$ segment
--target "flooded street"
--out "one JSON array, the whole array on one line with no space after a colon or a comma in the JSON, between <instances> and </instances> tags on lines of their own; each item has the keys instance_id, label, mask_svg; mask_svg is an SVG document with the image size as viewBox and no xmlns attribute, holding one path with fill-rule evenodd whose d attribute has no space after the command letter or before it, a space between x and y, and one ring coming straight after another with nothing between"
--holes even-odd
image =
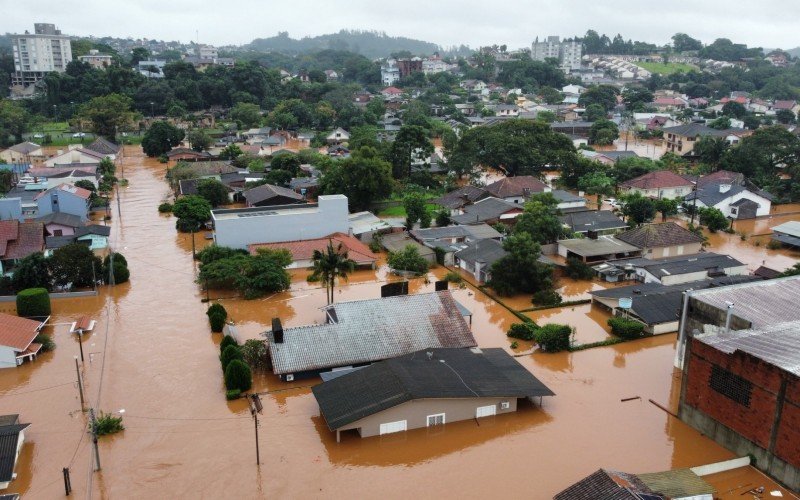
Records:
<instances>
[{"instance_id":1,"label":"flooded street","mask_svg":"<svg viewBox=\"0 0 800 500\"><path fill-rule=\"evenodd\" d=\"M52 325L47 328L59 347L18 368L0 371L0 413L20 413L22 421L31 423L10 492L21 492L26 499L63 497L62 467L70 467L74 498L403 498L411 496L469 498L499 495L544 499L601 467L632 472L651 472L730 459L734 455L647 401L651 399L674 410L680 386L672 367L675 334L573 353L525 354L532 346L520 341L518 360L557 394L538 407L523 404L516 413L380 437L361 439L348 432L339 444L327 427L309 388L317 379L285 384L270 374L255 375L254 390L265 393L259 431L261 467L256 466L253 422L245 401L226 402L218 354L219 334L210 334L203 291L195 283L191 236L175 232L173 217L158 214L156 206L170 194L163 177L166 166L128 147L124 161L129 186L121 189L121 218L113 208L111 246L128 259L131 281L86 299L54 299ZM288 327L323 321L324 290L305 281L306 271L293 271L292 290L253 301L231 298L232 292L210 291L211 299L220 299L236 324L240 339L256 338L276 316ZM73 356L79 355L78 343L68 332L70 323L82 314L98 321L95 330L83 340L87 405L108 413L123 410L125 432L100 439L101 472L92 473L91 441L85 433L87 417L80 409ZM454 290L454 297L472 312L472 330L480 347L510 347L505 332L518 318L478 290L468 287ZM580 342L604 339L605 323L588 304L528 313L537 319L576 325ZM358 271L336 289L336 301L380 297L379 285L394 278L382 267L376 271ZM567 301L582 298L598 284L564 282L560 285ZM426 279L411 280L410 293L434 291L433 281L447 271L438 267ZM207 243L200 232L195 236L198 248ZM623 403L619 399L637 396L641 399Z\"/></svg>"}]
</instances>

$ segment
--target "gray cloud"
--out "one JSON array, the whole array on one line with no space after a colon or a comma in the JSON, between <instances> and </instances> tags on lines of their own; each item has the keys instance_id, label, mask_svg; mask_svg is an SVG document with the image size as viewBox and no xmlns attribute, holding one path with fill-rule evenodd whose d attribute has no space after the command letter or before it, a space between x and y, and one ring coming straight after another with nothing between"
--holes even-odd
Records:
<instances>
[{"instance_id":1,"label":"gray cloud","mask_svg":"<svg viewBox=\"0 0 800 500\"><path fill-rule=\"evenodd\" d=\"M94 35L188 41L196 40L219 45L247 43L254 38L271 36L280 31L288 31L294 38L338 31L343 28L386 31L389 35L413 37L446 46L464 44L474 47L496 43L515 48L529 45L533 38L551 35L569 36L582 35L590 28L613 37L618 32L626 38L664 44L675 32L685 32L708 43L722 37L753 46L792 48L800 45L797 28L800 17L800 3L795 0L764 0L746 7L730 0L674 0L668 3L630 0L548 0L493 2L466 0L409 0L387 3L364 0L347 0L334 3L308 0L285 2L250 0L223 2L203 0L82 0L78 2L30 0L4 6L0 22L0 32L19 32L32 29L34 21L56 23L65 33L83 36ZM0 5L7 4L12 0L1 0Z\"/></svg>"}]
</instances>

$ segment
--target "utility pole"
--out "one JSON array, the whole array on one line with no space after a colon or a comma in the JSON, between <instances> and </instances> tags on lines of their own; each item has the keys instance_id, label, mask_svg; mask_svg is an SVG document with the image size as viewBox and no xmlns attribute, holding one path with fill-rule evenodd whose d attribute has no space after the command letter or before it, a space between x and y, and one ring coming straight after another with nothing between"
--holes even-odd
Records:
<instances>
[{"instance_id":1,"label":"utility pole","mask_svg":"<svg viewBox=\"0 0 800 500\"><path fill-rule=\"evenodd\" d=\"M95 458L95 462L96 466L95 471L101 470L99 451L98 443L97 430L97 424L95 416L94 409L90 407L89 411L90 417L91 430L93 442Z\"/></svg>"},{"instance_id":2,"label":"utility pole","mask_svg":"<svg viewBox=\"0 0 800 500\"><path fill-rule=\"evenodd\" d=\"M71 487L70 472L68 467L64 467L62 470L63 477L64 481L65 493L68 497L70 495L71 491Z\"/></svg>"},{"instance_id":3,"label":"utility pole","mask_svg":"<svg viewBox=\"0 0 800 500\"><path fill-rule=\"evenodd\" d=\"M699 186L701 177L702 176L698 175L694 188L694 192L693 205L691 216L691 223L694 227L695 216L697 211L697 200L699 193Z\"/></svg>"},{"instance_id":4,"label":"utility pole","mask_svg":"<svg viewBox=\"0 0 800 500\"><path fill-rule=\"evenodd\" d=\"M120 202L119 187L118 183L115 184L116 194L116 198L118 209L118 215L121 221L121 207Z\"/></svg>"},{"instance_id":5,"label":"utility pole","mask_svg":"<svg viewBox=\"0 0 800 500\"><path fill-rule=\"evenodd\" d=\"M81 404L81 411L84 411L85 402L84 397L82 376L80 372L77 356L74 356L77 376L77 381L78 385ZM81 356L83 356L82 347L81 349ZM80 336L79 338L79 344L80 342Z\"/></svg>"},{"instance_id":6,"label":"utility pole","mask_svg":"<svg viewBox=\"0 0 800 500\"><path fill-rule=\"evenodd\" d=\"M258 420L258 414L260 414L263 408L260 398L258 394L252 394L250 397L250 410L254 420L255 438L257 465L260 465L260 453L259 448L258 429L259 425Z\"/></svg>"},{"instance_id":7,"label":"utility pole","mask_svg":"<svg viewBox=\"0 0 800 500\"><path fill-rule=\"evenodd\" d=\"M114 254L113 249L109 254L109 284L112 286L116 285L115 284L114 269Z\"/></svg>"}]
</instances>

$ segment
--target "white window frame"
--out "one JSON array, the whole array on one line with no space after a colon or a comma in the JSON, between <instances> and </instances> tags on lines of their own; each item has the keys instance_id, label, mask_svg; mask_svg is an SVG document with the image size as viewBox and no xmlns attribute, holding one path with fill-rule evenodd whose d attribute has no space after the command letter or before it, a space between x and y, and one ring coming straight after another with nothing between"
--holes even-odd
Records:
<instances>
[{"instance_id":1,"label":"white window frame","mask_svg":"<svg viewBox=\"0 0 800 500\"><path fill-rule=\"evenodd\" d=\"M441 425L444 425L446 422L446 414L444 413L437 413L439 414L434 414L426 416L426 421L427 427L433 427ZM439 417L441 417L441 423L431 423L431 419L433 418L435 419Z\"/></svg>"},{"instance_id":2,"label":"white window frame","mask_svg":"<svg viewBox=\"0 0 800 500\"><path fill-rule=\"evenodd\" d=\"M496 403L491 405L483 406L476 408L476 418L481 418L496 415L497 411L497 407Z\"/></svg>"},{"instance_id":3,"label":"white window frame","mask_svg":"<svg viewBox=\"0 0 800 500\"><path fill-rule=\"evenodd\" d=\"M407 431L407 420L401 420L399 421L389 422L380 424L379 431L380 435L390 434L394 433ZM402 424L402 426L398 425L398 429L394 430L388 430L392 424Z\"/></svg>"},{"instance_id":4,"label":"white window frame","mask_svg":"<svg viewBox=\"0 0 800 500\"><path fill-rule=\"evenodd\" d=\"M501 404L499 405L501 410L506 410L510 409L510 402L508 401L504 401L499 403Z\"/></svg>"}]
</instances>

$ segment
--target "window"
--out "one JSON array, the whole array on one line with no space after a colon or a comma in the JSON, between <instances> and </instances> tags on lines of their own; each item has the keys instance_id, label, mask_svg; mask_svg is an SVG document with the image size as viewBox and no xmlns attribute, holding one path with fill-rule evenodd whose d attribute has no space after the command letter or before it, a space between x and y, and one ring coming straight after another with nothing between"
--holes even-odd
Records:
<instances>
[{"instance_id":1,"label":"window","mask_svg":"<svg viewBox=\"0 0 800 500\"><path fill-rule=\"evenodd\" d=\"M428 427L440 425L445 425L445 413L441 413L427 416L427 425Z\"/></svg>"},{"instance_id":2,"label":"window","mask_svg":"<svg viewBox=\"0 0 800 500\"><path fill-rule=\"evenodd\" d=\"M406 419L401 421L392 422L388 423L380 424L379 434L381 435L405 431L407 430L407 423Z\"/></svg>"},{"instance_id":3,"label":"window","mask_svg":"<svg viewBox=\"0 0 800 500\"><path fill-rule=\"evenodd\" d=\"M476 418L479 418L494 415L496 414L497 407L498 406L494 405L479 407L476 410Z\"/></svg>"},{"instance_id":4,"label":"window","mask_svg":"<svg viewBox=\"0 0 800 500\"><path fill-rule=\"evenodd\" d=\"M709 381L709 385L713 390L726 397L746 407L750 407L750 402L752 391L752 383L748 380L718 366L713 366Z\"/></svg>"},{"instance_id":5,"label":"window","mask_svg":"<svg viewBox=\"0 0 800 500\"><path fill-rule=\"evenodd\" d=\"M58 237L59 236L63 236L63 230L59 229L55 229L57 230L54 230L53 235L54 236Z\"/></svg>"},{"instance_id":6,"label":"window","mask_svg":"<svg viewBox=\"0 0 800 500\"><path fill-rule=\"evenodd\" d=\"M510 403L508 402L501 402L500 405L500 409L502 410L506 410L510 408Z\"/></svg>"}]
</instances>

